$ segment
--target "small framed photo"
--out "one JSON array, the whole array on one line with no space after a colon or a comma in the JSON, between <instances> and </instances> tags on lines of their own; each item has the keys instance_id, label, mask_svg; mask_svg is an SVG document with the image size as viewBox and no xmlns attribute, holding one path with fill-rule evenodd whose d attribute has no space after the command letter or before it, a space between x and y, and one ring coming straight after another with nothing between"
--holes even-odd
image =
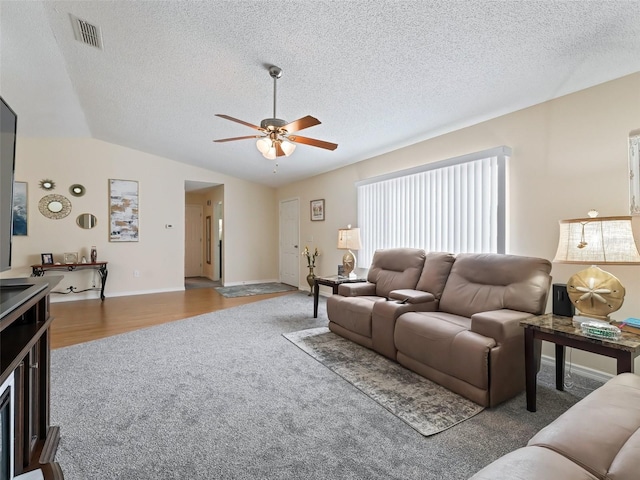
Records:
<instances>
[{"instance_id":1,"label":"small framed photo","mask_svg":"<svg viewBox=\"0 0 640 480\"><path fill-rule=\"evenodd\" d=\"M310 216L311 221L325 221L325 199L318 199L310 201Z\"/></svg>"},{"instance_id":2,"label":"small framed photo","mask_svg":"<svg viewBox=\"0 0 640 480\"><path fill-rule=\"evenodd\" d=\"M344 276L344 266L341 264L339 264L338 267L338 276L340 277Z\"/></svg>"},{"instance_id":3,"label":"small framed photo","mask_svg":"<svg viewBox=\"0 0 640 480\"><path fill-rule=\"evenodd\" d=\"M78 262L78 253L76 252L71 252L67 253L64 253L64 263L67 264L77 264Z\"/></svg>"},{"instance_id":4,"label":"small framed photo","mask_svg":"<svg viewBox=\"0 0 640 480\"><path fill-rule=\"evenodd\" d=\"M41 264L46 265L51 265L54 263L53 259L53 255L50 253L42 253L41 256Z\"/></svg>"}]
</instances>

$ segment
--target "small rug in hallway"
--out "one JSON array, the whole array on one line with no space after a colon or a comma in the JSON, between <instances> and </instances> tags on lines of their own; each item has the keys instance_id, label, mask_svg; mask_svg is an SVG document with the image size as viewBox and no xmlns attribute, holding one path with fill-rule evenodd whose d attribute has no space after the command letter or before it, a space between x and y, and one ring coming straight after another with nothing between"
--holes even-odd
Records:
<instances>
[{"instance_id":1,"label":"small rug in hallway","mask_svg":"<svg viewBox=\"0 0 640 480\"><path fill-rule=\"evenodd\" d=\"M197 289L202 288L212 288L221 286L220 280L215 281L205 277L185 277L185 290Z\"/></svg>"},{"instance_id":2,"label":"small rug in hallway","mask_svg":"<svg viewBox=\"0 0 640 480\"><path fill-rule=\"evenodd\" d=\"M474 416L483 411L483 407L452 392L406 369L400 365L368 349L335 334L325 327L320 327L301 331L283 334L283 336L328 368L346 380L423 435L430 436L454 426Z\"/></svg>"},{"instance_id":3,"label":"small rug in hallway","mask_svg":"<svg viewBox=\"0 0 640 480\"><path fill-rule=\"evenodd\" d=\"M289 291L294 291L299 290L292 286L281 283L271 282L273 283L265 283L241 285L225 287L216 287L215 290L226 298L249 296L284 292Z\"/></svg>"}]
</instances>

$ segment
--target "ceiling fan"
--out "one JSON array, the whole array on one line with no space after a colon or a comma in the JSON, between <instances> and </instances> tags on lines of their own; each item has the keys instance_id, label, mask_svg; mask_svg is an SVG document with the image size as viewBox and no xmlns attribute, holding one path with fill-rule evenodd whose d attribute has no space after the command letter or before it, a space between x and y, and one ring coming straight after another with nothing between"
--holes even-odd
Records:
<instances>
[{"instance_id":1,"label":"ceiling fan","mask_svg":"<svg viewBox=\"0 0 640 480\"><path fill-rule=\"evenodd\" d=\"M262 135L253 135L213 140L217 142L224 142L255 138L259 139L256 143L258 149L264 157L272 160L278 157L291 155L295 149L297 143L332 150L337 148L338 144L292 134L305 129L320 124L319 120L311 116L306 116L291 122L276 117L276 82L282 75L282 69L276 66L270 66L269 73L274 80L273 95L273 118L267 118L262 120L259 126L222 114L216 114L216 116L239 123L259 131Z\"/></svg>"}]
</instances>

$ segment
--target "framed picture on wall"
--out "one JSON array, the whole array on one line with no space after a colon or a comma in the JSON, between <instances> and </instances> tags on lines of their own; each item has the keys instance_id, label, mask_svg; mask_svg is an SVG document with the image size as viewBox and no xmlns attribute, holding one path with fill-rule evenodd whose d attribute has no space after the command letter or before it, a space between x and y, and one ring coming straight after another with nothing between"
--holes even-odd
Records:
<instances>
[{"instance_id":1,"label":"framed picture on wall","mask_svg":"<svg viewBox=\"0 0 640 480\"><path fill-rule=\"evenodd\" d=\"M27 236L28 234L27 186L27 182L14 181L13 198L13 236Z\"/></svg>"},{"instance_id":2,"label":"framed picture on wall","mask_svg":"<svg viewBox=\"0 0 640 480\"><path fill-rule=\"evenodd\" d=\"M129 180L109 179L109 197L110 235L109 240L112 242L137 242L139 239L139 211L138 182Z\"/></svg>"},{"instance_id":3,"label":"framed picture on wall","mask_svg":"<svg viewBox=\"0 0 640 480\"><path fill-rule=\"evenodd\" d=\"M318 199L310 201L310 217L311 221L325 221L325 199Z\"/></svg>"}]
</instances>

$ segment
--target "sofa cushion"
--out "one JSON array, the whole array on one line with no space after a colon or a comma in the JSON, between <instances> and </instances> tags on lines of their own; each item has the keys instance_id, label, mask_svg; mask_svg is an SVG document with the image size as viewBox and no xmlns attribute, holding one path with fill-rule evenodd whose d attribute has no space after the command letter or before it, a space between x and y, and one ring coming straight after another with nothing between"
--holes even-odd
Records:
<instances>
[{"instance_id":1,"label":"sofa cushion","mask_svg":"<svg viewBox=\"0 0 640 480\"><path fill-rule=\"evenodd\" d=\"M474 475L470 480L598 480L598 478L561 455L542 447L524 447L509 453L495 461Z\"/></svg>"},{"instance_id":2,"label":"sofa cushion","mask_svg":"<svg viewBox=\"0 0 640 480\"><path fill-rule=\"evenodd\" d=\"M371 339L371 322L373 306L375 302L386 300L384 298L373 296L344 297L339 295L334 295L327 300L327 313L330 321L339 325L348 330Z\"/></svg>"},{"instance_id":3,"label":"sofa cushion","mask_svg":"<svg viewBox=\"0 0 640 480\"><path fill-rule=\"evenodd\" d=\"M640 377L629 372L615 377L580 401L550 424L539 432L529 441L529 445L545 447L558 453L587 470L597 477L615 480L637 480L640 476L638 459L640 454L640 407Z\"/></svg>"},{"instance_id":4,"label":"sofa cushion","mask_svg":"<svg viewBox=\"0 0 640 480\"><path fill-rule=\"evenodd\" d=\"M415 290L419 290L432 293L436 299L440 299L455 259L453 254L441 252L431 252L426 255L423 269Z\"/></svg>"},{"instance_id":5,"label":"sofa cushion","mask_svg":"<svg viewBox=\"0 0 640 480\"><path fill-rule=\"evenodd\" d=\"M368 282L376 284L376 295L387 298L392 290L407 289L414 289L422 272L425 260L425 250L408 248L395 248L393 249L380 249L375 252L367 278Z\"/></svg>"},{"instance_id":6,"label":"sofa cushion","mask_svg":"<svg viewBox=\"0 0 640 480\"><path fill-rule=\"evenodd\" d=\"M545 259L512 255L492 254L459 254L456 258L444 288L440 302L439 309L446 312L468 317L480 312L504 309L516 310L540 315L544 310L551 280L551 263Z\"/></svg>"},{"instance_id":7,"label":"sofa cushion","mask_svg":"<svg viewBox=\"0 0 640 480\"><path fill-rule=\"evenodd\" d=\"M489 390L489 352L496 344L495 340L470 332L470 319L440 312L409 312L400 316L396 322L394 337L397 350L412 359L439 371L475 386L484 390Z\"/></svg>"}]
</instances>

